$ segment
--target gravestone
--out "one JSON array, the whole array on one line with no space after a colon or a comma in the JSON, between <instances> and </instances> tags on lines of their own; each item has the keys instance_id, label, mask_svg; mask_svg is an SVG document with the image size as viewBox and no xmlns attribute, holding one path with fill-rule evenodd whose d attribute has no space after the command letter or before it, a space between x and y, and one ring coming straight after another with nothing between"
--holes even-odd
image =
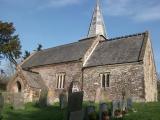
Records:
<instances>
[{"instance_id":1,"label":"gravestone","mask_svg":"<svg viewBox=\"0 0 160 120\"><path fill-rule=\"evenodd\" d=\"M60 94L59 98L60 108L63 109L67 107L67 94L64 92Z\"/></svg>"},{"instance_id":2,"label":"gravestone","mask_svg":"<svg viewBox=\"0 0 160 120\"><path fill-rule=\"evenodd\" d=\"M70 115L70 119L68 120L83 120L83 115L84 117L83 112L82 110L79 111L71 112Z\"/></svg>"},{"instance_id":3,"label":"gravestone","mask_svg":"<svg viewBox=\"0 0 160 120\"><path fill-rule=\"evenodd\" d=\"M39 101L38 105L41 107L47 107L47 103L48 99L47 101L48 93L48 89L42 89L40 95Z\"/></svg>"},{"instance_id":4,"label":"gravestone","mask_svg":"<svg viewBox=\"0 0 160 120\"><path fill-rule=\"evenodd\" d=\"M23 93L14 93L13 98L13 109L17 110L22 109L26 108L25 107L24 102L24 97Z\"/></svg>"},{"instance_id":5,"label":"gravestone","mask_svg":"<svg viewBox=\"0 0 160 120\"><path fill-rule=\"evenodd\" d=\"M113 100L112 103L112 115L114 118L115 114L114 116L115 110L119 107L117 105L117 101Z\"/></svg>"},{"instance_id":6,"label":"gravestone","mask_svg":"<svg viewBox=\"0 0 160 120\"><path fill-rule=\"evenodd\" d=\"M82 117L83 113L82 109L83 97L83 92L74 92L70 94L69 93L68 102L68 119L71 120L76 120L74 119L77 115L77 119L82 120L83 120L83 115Z\"/></svg>"},{"instance_id":7,"label":"gravestone","mask_svg":"<svg viewBox=\"0 0 160 120\"><path fill-rule=\"evenodd\" d=\"M128 98L127 101L127 110L131 110L133 105L133 102L131 98Z\"/></svg>"},{"instance_id":8,"label":"gravestone","mask_svg":"<svg viewBox=\"0 0 160 120\"><path fill-rule=\"evenodd\" d=\"M2 112L4 104L4 99L2 93L0 93L0 120L2 119Z\"/></svg>"},{"instance_id":9,"label":"gravestone","mask_svg":"<svg viewBox=\"0 0 160 120\"><path fill-rule=\"evenodd\" d=\"M126 100L122 100L121 103L121 110L124 111L127 109L127 101Z\"/></svg>"},{"instance_id":10,"label":"gravestone","mask_svg":"<svg viewBox=\"0 0 160 120\"><path fill-rule=\"evenodd\" d=\"M103 114L108 112L108 105L105 103L101 103L99 106L99 120L102 120L102 114L106 115L108 114Z\"/></svg>"}]
</instances>

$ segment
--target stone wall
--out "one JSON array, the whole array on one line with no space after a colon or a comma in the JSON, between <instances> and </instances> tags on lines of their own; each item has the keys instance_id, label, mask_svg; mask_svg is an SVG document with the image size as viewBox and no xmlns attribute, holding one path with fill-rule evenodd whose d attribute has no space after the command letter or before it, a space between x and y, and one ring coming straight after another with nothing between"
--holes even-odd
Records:
<instances>
[{"instance_id":1,"label":"stone wall","mask_svg":"<svg viewBox=\"0 0 160 120\"><path fill-rule=\"evenodd\" d=\"M63 91L68 91L70 84L73 81L79 81L81 84L82 77L82 73L81 71L82 67L82 63L80 62L70 62L68 63L63 63L59 64L51 65L46 66L32 69L34 71L40 73L41 76L44 81L44 82L48 88L49 91L48 96L48 100L49 104L53 104L51 103L56 102L58 101L59 94ZM57 79L56 74L60 74L58 73L64 73L65 75L65 85L64 89L57 89L56 83L57 85Z\"/></svg>"},{"instance_id":2,"label":"stone wall","mask_svg":"<svg viewBox=\"0 0 160 120\"><path fill-rule=\"evenodd\" d=\"M121 99L122 97L122 92L125 88L126 96L131 97L136 101L144 101L145 96L144 93L144 82L143 67L142 63L125 63L127 64L108 65L93 67L88 68L84 69L84 73L83 74L84 78L83 79L84 83L83 85L85 96L85 100L94 100L95 98L95 96L99 98L99 100L103 100L102 101L105 99L109 100ZM100 85L101 84L100 75L101 73L105 73L108 72L110 73L110 87L103 89L101 89L101 94L99 96L96 96L96 94L97 90L101 88Z\"/></svg>"},{"instance_id":3,"label":"stone wall","mask_svg":"<svg viewBox=\"0 0 160 120\"><path fill-rule=\"evenodd\" d=\"M154 59L153 53L151 45L151 42L149 38L147 41L146 48L144 56L144 72L145 88L145 95L146 95L145 97L146 101L157 101L157 80L156 71Z\"/></svg>"},{"instance_id":4,"label":"stone wall","mask_svg":"<svg viewBox=\"0 0 160 120\"><path fill-rule=\"evenodd\" d=\"M8 94L12 94L20 92L24 94L24 101L25 103L30 102L37 101L39 98L39 90L41 89L32 88L30 87L25 79L22 74L20 74L20 73L16 75L13 79L14 80L11 80L7 86L7 90ZM16 83L17 82L19 82L21 86L21 91L18 91L18 87Z\"/></svg>"}]
</instances>

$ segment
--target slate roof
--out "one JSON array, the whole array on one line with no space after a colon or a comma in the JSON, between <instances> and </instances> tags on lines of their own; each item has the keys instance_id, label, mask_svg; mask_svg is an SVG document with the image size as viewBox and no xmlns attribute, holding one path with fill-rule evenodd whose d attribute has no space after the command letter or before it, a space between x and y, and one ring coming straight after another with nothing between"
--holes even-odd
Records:
<instances>
[{"instance_id":1,"label":"slate roof","mask_svg":"<svg viewBox=\"0 0 160 120\"><path fill-rule=\"evenodd\" d=\"M88 60L85 66L84 67L96 66L101 65L112 64L127 63L139 61L143 59L143 57L142 53L144 54L146 39L145 40L146 33L147 33L148 36L148 32L142 33L136 34L109 39L105 41L99 43L98 45ZM21 65L23 69L39 66L53 64L81 60L84 56L87 50L89 49L96 37L91 37L77 42L60 46L47 49L36 53L27 60Z\"/></svg>"},{"instance_id":2,"label":"slate roof","mask_svg":"<svg viewBox=\"0 0 160 120\"><path fill-rule=\"evenodd\" d=\"M28 71L24 71L23 69L23 74L29 86L34 88L41 89L44 84L42 79L40 75L40 74L34 72Z\"/></svg>"},{"instance_id":3,"label":"slate roof","mask_svg":"<svg viewBox=\"0 0 160 120\"><path fill-rule=\"evenodd\" d=\"M57 63L61 63L70 61L74 61L79 60L81 59L92 44L92 43L95 38L96 37L90 37L92 38L83 39L85 40L80 40L80 41L69 44L64 45L51 48L43 50L34 54L34 55L21 65L23 69L24 68L28 68L37 66L53 64Z\"/></svg>"},{"instance_id":4,"label":"slate roof","mask_svg":"<svg viewBox=\"0 0 160 120\"><path fill-rule=\"evenodd\" d=\"M91 56L87 62L86 66L85 67L95 66L111 64L126 63L134 62L142 60L144 58L140 57L140 56L142 52L142 49L145 44L144 44L146 40L145 37L145 33L141 33L139 34L138 34L127 36L112 39L108 39L110 40L99 43L99 44L96 48ZM143 50L145 50L144 48Z\"/></svg>"}]
</instances>

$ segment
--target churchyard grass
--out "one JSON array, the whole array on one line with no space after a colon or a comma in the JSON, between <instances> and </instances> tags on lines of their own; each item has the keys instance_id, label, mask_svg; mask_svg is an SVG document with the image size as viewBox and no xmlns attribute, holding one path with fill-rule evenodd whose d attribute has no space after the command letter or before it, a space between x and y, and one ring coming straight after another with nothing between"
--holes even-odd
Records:
<instances>
[{"instance_id":1,"label":"churchyard grass","mask_svg":"<svg viewBox=\"0 0 160 120\"><path fill-rule=\"evenodd\" d=\"M32 103L29 103L25 105L25 110L13 110L10 105L5 105L4 109L2 115L3 113L3 119L1 120L64 120L64 117L66 113L66 109L62 110L60 108L58 104L58 103L50 107L42 108L37 107L36 105ZM135 103L133 107L134 111L135 112L130 112L122 119L125 120L160 120L160 102L154 103ZM85 102L83 106L84 107L88 105L90 103ZM98 106L96 103L96 110L98 113Z\"/></svg>"}]
</instances>

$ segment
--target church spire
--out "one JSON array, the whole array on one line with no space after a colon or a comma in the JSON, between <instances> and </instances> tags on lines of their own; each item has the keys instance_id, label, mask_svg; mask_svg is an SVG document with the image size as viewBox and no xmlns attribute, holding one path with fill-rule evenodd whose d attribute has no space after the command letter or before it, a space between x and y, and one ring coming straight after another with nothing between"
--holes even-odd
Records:
<instances>
[{"instance_id":1,"label":"church spire","mask_svg":"<svg viewBox=\"0 0 160 120\"><path fill-rule=\"evenodd\" d=\"M95 6L93 14L89 29L88 33L88 37L92 37L98 35L102 35L107 38L107 36L104 22L103 17L100 6L100 4L99 0L96 0L96 8Z\"/></svg>"}]
</instances>

